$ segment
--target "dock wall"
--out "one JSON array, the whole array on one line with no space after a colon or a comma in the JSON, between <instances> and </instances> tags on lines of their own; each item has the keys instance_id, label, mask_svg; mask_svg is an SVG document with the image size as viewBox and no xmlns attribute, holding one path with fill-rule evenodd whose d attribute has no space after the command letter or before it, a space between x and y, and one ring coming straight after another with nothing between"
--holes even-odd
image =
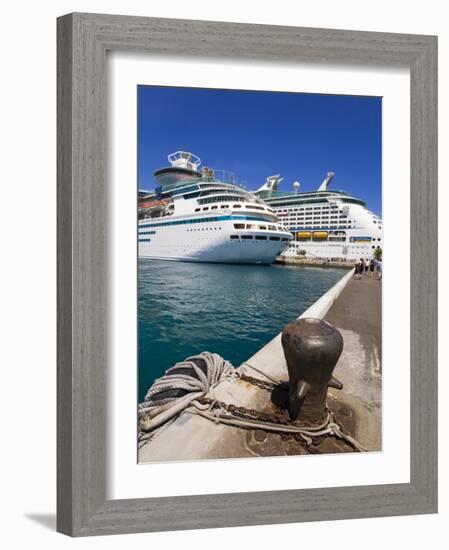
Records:
<instances>
[{"instance_id":1,"label":"dock wall","mask_svg":"<svg viewBox=\"0 0 449 550\"><path fill-rule=\"evenodd\" d=\"M323 319L330 309L333 304L339 296L353 275L354 270L352 269L343 277L330 289L302 314L298 318L305 318L309 317Z\"/></svg>"}]
</instances>

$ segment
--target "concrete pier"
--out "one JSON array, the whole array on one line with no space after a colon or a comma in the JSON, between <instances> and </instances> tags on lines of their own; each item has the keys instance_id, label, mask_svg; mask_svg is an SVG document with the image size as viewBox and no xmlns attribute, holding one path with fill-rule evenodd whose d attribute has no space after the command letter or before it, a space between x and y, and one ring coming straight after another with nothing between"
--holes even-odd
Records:
<instances>
[{"instance_id":1,"label":"concrete pier","mask_svg":"<svg viewBox=\"0 0 449 550\"><path fill-rule=\"evenodd\" d=\"M324 319L334 324L343 336L344 348L333 374L344 384L343 390L328 389L328 406L343 429L369 451L381 451L381 282L368 275L359 280L354 278L352 271L347 274L301 316ZM216 423L197 415L182 413L175 421L139 450L140 463L159 461L294 455L318 453L352 452L353 448L347 443L333 436L307 447L297 438L288 434L268 433L262 430L243 429ZM229 404L252 409L272 416L285 415L285 401L289 392L283 383L271 392L246 380L224 380L206 397ZM238 369L249 377L267 381L263 374L284 381L289 379L279 334Z\"/></svg>"},{"instance_id":2,"label":"concrete pier","mask_svg":"<svg viewBox=\"0 0 449 550\"><path fill-rule=\"evenodd\" d=\"M364 441L365 447L372 450L381 450L381 421L382 369L381 364L382 342L382 285L375 275L363 275L361 279L351 278L338 299L330 309L325 318L339 329L344 341L344 348L335 372L345 388L343 392L328 391L331 397L343 401L351 407L359 419L355 431L355 438Z\"/></svg>"}]
</instances>

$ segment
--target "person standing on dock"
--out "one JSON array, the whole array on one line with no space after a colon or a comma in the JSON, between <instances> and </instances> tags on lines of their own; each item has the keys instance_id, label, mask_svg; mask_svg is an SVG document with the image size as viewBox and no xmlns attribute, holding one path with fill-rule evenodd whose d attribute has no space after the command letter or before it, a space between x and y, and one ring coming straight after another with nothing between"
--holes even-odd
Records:
<instances>
[{"instance_id":1,"label":"person standing on dock","mask_svg":"<svg viewBox=\"0 0 449 550\"><path fill-rule=\"evenodd\" d=\"M363 274L364 268L363 260L361 257L360 260L357 262L356 263L354 269L354 275L356 279L360 279L362 274Z\"/></svg>"},{"instance_id":2,"label":"person standing on dock","mask_svg":"<svg viewBox=\"0 0 449 550\"><path fill-rule=\"evenodd\" d=\"M365 263L363 259L364 258L360 258L360 269L359 271L360 275L363 275L365 270Z\"/></svg>"},{"instance_id":3,"label":"person standing on dock","mask_svg":"<svg viewBox=\"0 0 449 550\"><path fill-rule=\"evenodd\" d=\"M376 269L377 267L378 280L381 280L382 278L382 260L380 257L377 261Z\"/></svg>"}]
</instances>

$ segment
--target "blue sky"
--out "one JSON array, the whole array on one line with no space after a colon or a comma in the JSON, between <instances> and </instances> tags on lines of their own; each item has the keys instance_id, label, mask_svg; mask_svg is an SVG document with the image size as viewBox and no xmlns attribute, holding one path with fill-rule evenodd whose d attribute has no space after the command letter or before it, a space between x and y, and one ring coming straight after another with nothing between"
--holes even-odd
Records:
<instances>
[{"instance_id":1,"label":"blue sky","mask_svg":"<svg viewBox=\"0 0 449 550\"><path fill-rule=\"evenodd\" d=\"M154 189L153 171L168 165L167 155L178 150L190 151L201 158L203 165L233 171L252 191L263 184L267 176L279 173L284 177L280 190L290 191L295 180L301 183L301 191L316 190L328 171L337 173L330 188L345 190L365 200L372 211L381 216L381 97L375 97L203 89L149 86L138 86L138 187L145 189Z\"/></svg>"}]
</instances>

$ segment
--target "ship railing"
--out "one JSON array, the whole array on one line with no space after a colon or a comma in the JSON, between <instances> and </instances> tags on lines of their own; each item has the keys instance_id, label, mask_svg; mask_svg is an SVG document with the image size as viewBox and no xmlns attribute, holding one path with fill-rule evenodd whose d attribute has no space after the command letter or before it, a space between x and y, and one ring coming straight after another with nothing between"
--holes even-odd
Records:
<instances>
[{"instance_id":1,"label":"ship railing","mask_svg":"<svg viewBox=\"0 0 449 550\"><path fill-rule=\"evenodd\" d=\"M234 172L228 170L211 168L209 167L204 167L202 171L202 181L218 182L235 185L242 188L246 190L247 189L243 181L239 181L237 177Z\"/></svg>"}]
</instances>

